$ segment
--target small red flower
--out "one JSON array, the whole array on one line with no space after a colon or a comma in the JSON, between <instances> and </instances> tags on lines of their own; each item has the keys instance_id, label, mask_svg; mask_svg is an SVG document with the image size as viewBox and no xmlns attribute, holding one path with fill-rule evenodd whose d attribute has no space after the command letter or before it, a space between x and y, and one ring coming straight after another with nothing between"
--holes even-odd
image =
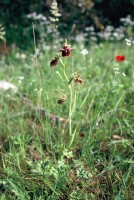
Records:
<instances>
[{"instance_id":1,"label":"small red flower","mask_svg":"<svg viewBox=\"0 0 134 200\"><path fill-rule=\"evenodd\" d=\"M117 62L121 62L125 60L126 59L125 56L117 55L115 58L115 59Z\"/></svg>"},{"instance_id":2,"label":"small red flower","mask_svg":"<svg viewBox=\"0 0 134 200\"><path fill-rule=\"evenodd\" d=\"M62 54L62 57L70 56L70 51L72 50L76 50L73 48L71 48L71 45L64 44L63 48L59 50Z\"/></svg>"}]
</instances>

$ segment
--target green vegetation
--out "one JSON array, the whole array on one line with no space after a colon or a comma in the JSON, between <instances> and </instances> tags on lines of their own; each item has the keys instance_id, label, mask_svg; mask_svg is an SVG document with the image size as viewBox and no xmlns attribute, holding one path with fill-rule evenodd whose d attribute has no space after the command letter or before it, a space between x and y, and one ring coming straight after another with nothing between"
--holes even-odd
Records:
<instances>
[{"instance_id":1,"label":"green vegetation","mask_svg":"<svg viewBox=\"0 0 134 200\"><path fill-rule=\"evenodd\" d=\"M56 50L46 50L38 53L37 60L34 54L17 50L6 56L1 57L0 80L5 80L15 84L18 88L18 92L14 94L10 91L0 92L0 193L0 199L5 200L15 199L26 200L51 200L109 200L131 200L134 198L133 183L133 147L134 131L133 127L134 113L134 108L133 101L134 97L133 82L134 75L133 66L134 61L133 52L133 46L127 46L125 42L119 43L112 42L107 43L93 44L87 48L89 52L86 56L80 53L85 46L79 43L72 45L76 50L71 52L71 56L66 59L66 68L67 74L71 74L77 69L83 80L83 84L77 84L73 81L71 82L72 86L77 92L77 99L75 107L73 108L72 123L72 131L76 131L75 138L72 145L68 149L68 122L59 118L55 118L55 114L67 120L68 116L69 103L68 100L61 105L57 103L60 92L70 94L65 84L58 78L57 71L61 73L63 67L60 61L56 67L50 67L50 62L55 55ZM116 55L124 55L127 59L122 62L118 62L114 59Z\"/></svg>"},{"instance_id":2,"label":"green vegetation","mask_svg":"<svg viewBox=\"0 0 134 200\"><path fill-rule=\"evenodd\" d=\"M59 22L59 26L58 29L60 36L64 37L71 36L76 37L76 34L80 34L85 33L87 38L89 39L91 32L86 30L87 27L93 26L96 32L103 30L109 25L115 28L122 26L126 28L126 25L131 24L132 26L131 19L133 22L134 14L134 0L99 0L57 0L59 11L61 15ZM25 49L32 45L33 38L32 29L32 22L37 22L38 26L40 25L40 28L36 27L36 39L38 39L41 29L44 29L43 35L47 41L48 37L44 35L46 34L48 25L50 24L50 21L53 17L54 11L52 5L53 0L29 0L27 3L27 0L13 0L15 1L7 0L0 0L0 23L5 27L6 33L6 37L8 45L15 43L18 47ZM130 18L127 18L125 24L119 21L121 18L125 18L129 15ZM133 38L132 32L128 33L126 29L125 33ZM48 33L50 38L51 33L49 28ZM122 30L117 30L121 33L122 33ZM133 32L134 30L133 26L132 28ZM108 28L108 32L110 31ZM28 16L31 15L31 17Z\"/></svg>"}]
</instances>

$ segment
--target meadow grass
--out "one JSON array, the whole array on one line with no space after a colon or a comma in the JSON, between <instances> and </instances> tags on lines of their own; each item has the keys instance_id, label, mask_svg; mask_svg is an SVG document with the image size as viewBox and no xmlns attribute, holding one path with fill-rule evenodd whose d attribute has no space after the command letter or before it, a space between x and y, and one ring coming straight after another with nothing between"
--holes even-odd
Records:
<instances>
[{"instance_id":1,"label":"meadow grass","mask_svg":"<svg viewBox=\"0 0 134 200\"><path fill-rule=\"evenodd\" d=\"M134 108L133 101L134 97L133 82L134 74L133 67L134 59L132 46L128 47L125 43L114 43L102 43L99 45L92 45L87 48L90 53L84 56L79 52L84 48L77 44L73 44L76 50L71 53L66 62L67 73L71 74L77 69L83 80L83 84L77 85L73 83L73 87L77 92L77 99L72 118L72 129L76 131L74 142L70 148L67 147L68 141L68 123L59 122L59 123L54 122L48 117L44 118L38 111L43 108L47 113L51 113L60 117L68 119L68 100L61 105L57 103L58 96L60 92L64 92L68 93L64 83L60 80L56 72L62 73L62 66L60 63L54 67L50 67L50 62L55 54L55 50L51 51L40 52L38 59L38 72L37 70L34 56L28 52L25 52L26 58L16 57L17 51L5 58L1 58L0 79L8 81L16 85L19 90L17 94L14 94L9 91L5 92L0 92L0 158L0 199L4 200L17 199L23 200L36 199L42 200L46 199L57 200L91 200L131 200L134 198L133 185L133 151L133 143L134 131L133 126ZM119 63L115 61L115 56L119 54L125 55L127 60ZM28 101L24 102L25 97ZM40 72L40 81L38 74Z\"/></svg>"}]
</instances>

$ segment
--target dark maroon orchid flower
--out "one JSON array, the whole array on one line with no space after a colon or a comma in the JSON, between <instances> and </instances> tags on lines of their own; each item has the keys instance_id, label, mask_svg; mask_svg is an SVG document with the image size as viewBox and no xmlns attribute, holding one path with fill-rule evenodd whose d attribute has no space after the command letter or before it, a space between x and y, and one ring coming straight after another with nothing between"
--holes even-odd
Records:
<instances>
[{"instance_id":1,"label":"dark maroon orchid flower","mask_svg":"<svg viewBox=\"0 0 134 200\"><path fill-rule=\"evenodd\" d=\"M74 48L71 48L71 45L65 44L64 44L63 48L59 50L62 54L62 57L70 56L70 51L75 50Z\"/></svg>"},{"instance_id":2,"label":"dark maroon orchid flower","mask_svg":"<svg viewBox=\"0 0 134 200\"><path fill-rule=\"evenodd\" d=\"M56 55L54 59L51 60L50 65L52 67L54 67L58 64L60 57L59 55Z\"/></svg>"}]
</instances>

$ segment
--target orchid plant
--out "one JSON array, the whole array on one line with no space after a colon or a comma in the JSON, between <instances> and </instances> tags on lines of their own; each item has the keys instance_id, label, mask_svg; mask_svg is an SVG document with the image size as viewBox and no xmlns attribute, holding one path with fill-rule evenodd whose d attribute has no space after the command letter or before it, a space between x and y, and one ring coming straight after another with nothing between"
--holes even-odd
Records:
<instances>
[{"instance_id":1,"label":"orchid plant","mask_svg":"<svg viewBox=\"0 0 134 200\"><path fill-rule=\"evenodd\" d=\"M63 71L62 76L58 71L57 73L59 77L66 85L69 90L69 109L68 113L69 127L69 136L68 147L71 147L72 143L73 144L76 132L76 128L73 132L72 125L72 121L73 109L75 108L76 102L76 94L75 90L73 93L73 87L72 83L73 81L77 84L82 84L83 82L83 81L78 73L78 69L74 71L71 75L72 76L67 75L66 70L66 62L61 58L66 57L72 56L71 55L71 51L76 49L70 47L72 46L67 43L67 40L66 40L62 48L60 49L59 50L60 53L55 56L54 59L51 60L50 65L51 67L55 67L56 66L60 63L61 63ZM61 93L59 97L58 98L57 103L59 104L63 104L67 99L67 95L62 93ZM70 77L72 78L69 78Z\"/></svg>"}]
</instances>

